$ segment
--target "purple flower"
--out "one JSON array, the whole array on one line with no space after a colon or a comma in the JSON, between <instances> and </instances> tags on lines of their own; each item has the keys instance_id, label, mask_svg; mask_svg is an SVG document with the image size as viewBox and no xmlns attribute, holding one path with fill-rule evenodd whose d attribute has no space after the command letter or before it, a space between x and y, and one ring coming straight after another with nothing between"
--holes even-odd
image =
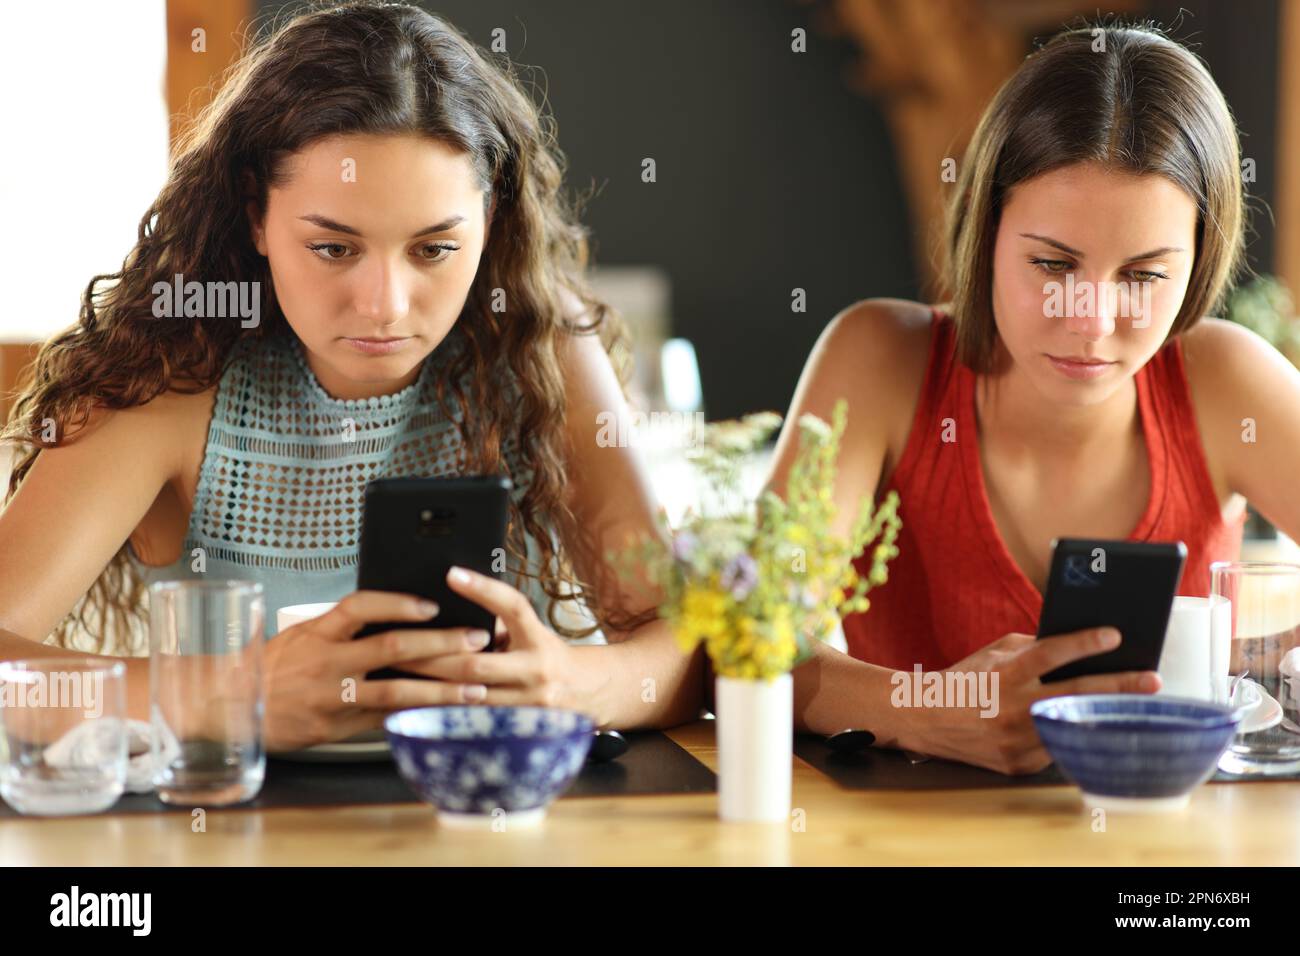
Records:
<instances>
[{"instance_id":1,"label":"purple flower","mask_svg":"<svg viewBox=\"0 0 1300 956\"><path fill-rule=\"evenodd\" d=\"M683 531L674 535L672 547L675 559L682 562L689 561L697 543L695 535L687 531Z\"/></svg>"},{"instance_id":2,"label":"purple flower","mask_svg":"<svg viewBox=\"0 0 1300 956\"><path fill-rule=\"evenodd\" d=\"M723 588L730 591L734 599L739 601L747 597L757 583L757 568L754 559L747 553L740 553L733 558L724 569L721 575L720 583Z\"/></svg>"}]
</instances>

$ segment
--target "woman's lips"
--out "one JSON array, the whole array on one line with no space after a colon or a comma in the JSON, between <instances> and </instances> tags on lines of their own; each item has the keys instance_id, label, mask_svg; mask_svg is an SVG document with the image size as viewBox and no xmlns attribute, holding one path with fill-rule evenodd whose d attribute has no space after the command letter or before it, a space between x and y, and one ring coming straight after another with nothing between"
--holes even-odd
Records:
<instances>
[{"instance_id":1,"label":"woman's lips","mask_svg":"<svg viewBox=\"0 0 1300 956\"><path fill-rule=\"evenodd\" d=\"M1047 353L1048 360L1056 370L1067 377L1077 380L1092 380L1107 374L1117 363L1112 361L1096 360L1081 360L1054 356Z\"/></svg>"},{"instance_id":2,"label":"woman's lips","mask_svg":"<svg viewBox=\"0 0 1300 956\"><path fill-rule=\"evenodd\" d=\"M401 337L384 339L368 338L343 338L344 342L357 351L367 355L384 355L391 354L401 349L410 341L412 337Z\"/></svg>"}]
</instances>

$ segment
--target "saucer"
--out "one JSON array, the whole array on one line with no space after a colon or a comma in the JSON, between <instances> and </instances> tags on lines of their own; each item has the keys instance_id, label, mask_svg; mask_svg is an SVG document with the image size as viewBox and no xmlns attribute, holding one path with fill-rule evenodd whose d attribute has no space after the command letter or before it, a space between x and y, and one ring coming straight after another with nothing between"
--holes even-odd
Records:
<instances>
[{"instance_id":1,"label":"saucer","mask_svg":"<svg viewBox=\"0 0 1300 956\"><path fill-rule=\"evenodd\" d=\"M1243 678L1235 689L1231 703L1233 709L1245 715L1260 705L1263 700L1263 691L1259 684L1248 678Z\"/></svg>"},{"instance_id":2,"label":"saucer","mask_svg":"<svg viewBox=\"0 0 1300 956\"><path fill-rule=\"evenodd\" d=\"M305 763L332 763L377 762L391 759L391 748L383 729L375 729L358 734L344 740L315 745L297 750L273 753L272 758Z\"/></svg>"},{"instance_id":3,"label":"saucer","mask_svg":"<svg viewBox=\"0 0 1300 956\"><path fill-rule=\"evenodd\" d=\"M1234 709L1242 714L1242 721L1238 728L1237 734L1249 734L1269 729L1279 724L1283 718L1283 706L1259 684L1248 678L1243 678L1234 696L1234 703L1238 697L1244 698L1240 703L1236 703Z\"/></svg>"}]
</instances>

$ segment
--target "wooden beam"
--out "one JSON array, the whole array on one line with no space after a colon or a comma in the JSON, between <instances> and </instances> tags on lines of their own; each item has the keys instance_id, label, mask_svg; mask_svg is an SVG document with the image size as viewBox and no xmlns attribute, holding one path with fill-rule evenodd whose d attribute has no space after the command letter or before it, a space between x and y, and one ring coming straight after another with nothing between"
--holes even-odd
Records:
<instances>
[{"instance_id":1,"label":"wooden beam","mask_svg":"<svg viewBox=\"0 0 1300 956\"><path fill-rule=\"evenodd\" d=\"M173 144L199 111L211 100L223 73L242 54L248 38L244 35L255 12L255 0L166 0L167 63L166 72L166 89Z\"/></svg>"},{"instance_id":2,"label":"wooden beam","mask_svg":"<svg viewBox=\"0 0 1300 956\"><path fill-rule=\"evenodd\" d=\"M1028 53L1030 35L1041 30L1053 31L1078 14L1095 12L1089 0L830 0L831 21L853 38L864 54L850 85L879 102L890 127L913 224L913 251L920 294L927 301L942 301L952 292L942 282L940 246L948 185L941 180L942 164L949 157L959 163L985 105ZM1107 9L1113 12L1132 12L1141 0L1112 0Z\"/></svg>"},{"instance_id":3,"label":"wooden beam","mask_svg":"<svg viewBox=\"0 0 1300 956\"><path fill-rule=\"evenodd\" d=\"M0 343L0 423L6 422L15 396L22 381L23 375L30 370L40 343Z\"/></svg>"}]
</instances>

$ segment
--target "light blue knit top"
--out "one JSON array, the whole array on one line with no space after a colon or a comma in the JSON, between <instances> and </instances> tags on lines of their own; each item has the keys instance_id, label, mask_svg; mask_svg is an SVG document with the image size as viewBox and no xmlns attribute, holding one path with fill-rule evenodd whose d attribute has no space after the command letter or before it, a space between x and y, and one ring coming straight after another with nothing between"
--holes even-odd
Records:
<instances>
[{"instance_id":1,"label":"light blue knit top","mask_svg":"<svg viewBox=\"0 0 1300 956\"><path fill-rule=\"evenodd\" d=\"M290 605L337 600L356 589L362 495L371 478L411 476L436 477L462 474L464 448L453 418L447 417L436 398L436 383L465 342L456 327L425 360L415 382L395 394L364 399L338 400L324 390L307 363L300 340L290 331L262 340L239 341L219 384L182 555L172 566L147 567L130 548L130 556L145 581L193 577L250 579L263 584L268 637L276 632L276 609ZM512 437L502 443L503 471L512 478L516 503L526 490L529 478ZM545 621L546 597L531 578L519 584ZM530 566L536 572L539 555L536 541L527 537ZM200 574L193 569L197 547L206 566ZM453 416L461 414L448 399Z\"/></svg>"}]
</instances>

